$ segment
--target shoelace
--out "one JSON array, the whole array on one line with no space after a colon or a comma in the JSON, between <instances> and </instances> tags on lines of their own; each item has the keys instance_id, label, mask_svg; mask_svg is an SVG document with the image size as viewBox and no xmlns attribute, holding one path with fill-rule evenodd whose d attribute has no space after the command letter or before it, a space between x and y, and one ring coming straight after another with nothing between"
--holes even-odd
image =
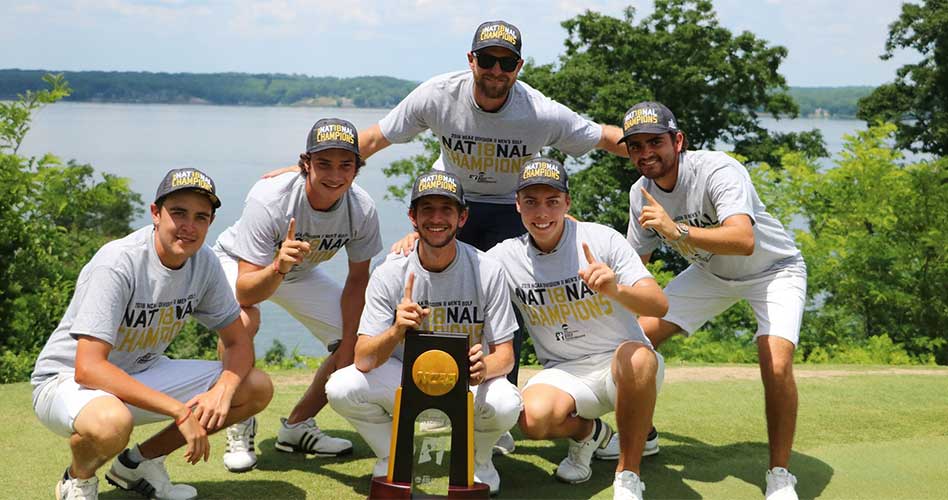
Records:
<instances>
[{"instance_id":1,"label":"shoelace","mask_svg":"<svg viewBox=\"0 0 948 500\"><path fill-rule=\"evenodd\" d=\"M94 498L97 496L98 485L96 481L72 479L72 487L78 489L79 496L75 494L75 490L70 491L67 495L67 500L84 500Z\"/></svg>"},{"instance_id":2,"label":"shoelace","mask_svg":"<svg viewBox=\"0 0 948 500\"><path fill-rule=\"evenodd\" d=\"M772 489L777 490L782 489L788 486L795 486L796 482L796 478L788 472L780 474L771 473L771 477L773 482L774 488Z\"/></svg>"},{"instance_id":3,"label":"shoelace","mask_svg":"<svg viewBox=\"0 0 948 500\"><path fill-rule=\"evenodd\" d=\"M241 452L248 451L252 424L249 425L239 424L227 428L226 432L227 438L227 452Z\"/></svg>"}]
</instances>

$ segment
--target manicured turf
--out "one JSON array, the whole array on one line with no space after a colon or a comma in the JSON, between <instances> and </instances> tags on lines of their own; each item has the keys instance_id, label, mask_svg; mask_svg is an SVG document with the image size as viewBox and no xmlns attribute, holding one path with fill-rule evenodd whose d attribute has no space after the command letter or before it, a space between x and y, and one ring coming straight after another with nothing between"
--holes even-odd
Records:
<instances>
[{"instance_id":1,"label":"manicured turf","mask_svg":"<svg viewBox=\"0 0 948 500\"><path fill-rule=\"evenodd\" d=\"M948 480L948 370L940 369L887 373L845 366L846 374L824 377L799 377L800 415L791 470L797 475L800 498L945 498ZM661 434L661 454L643 460L643 478L647 484L646 498L762 498L767 452L761 383L752 379L690 380L670 379L661 391L655 420ZM172 479L196 486L202 498L366 498L374 458L351 427L328 409L318 419L322 428L357 443L354 455L341 459L308 458L276 452L273 447L280 416L285 416L305 387L299 372L276 372L277 396L261 417L257 441L260 459L257 469L246 474L229 474L222 466L223 435L212 437L212 460L194 467L185 464L179 451L167 460ZM29 384L0 385L0 429L0 482L4 498L51 498L55 483L70 459L67 442L43 428L32 413ZM610 498L614 462L594 462L594 476L589 482L570 486L553 481L552 472L566 453L566 442L520 441L518 432L517 452L494 460L503 478L501 498ZM100 470L100 495L102 499L130 497L106 484ZM844 371L837 367L802 367L797 373ZM154 425L137 429L133 439L141 440L159 427Z\"/></svg>"}]
</instances>

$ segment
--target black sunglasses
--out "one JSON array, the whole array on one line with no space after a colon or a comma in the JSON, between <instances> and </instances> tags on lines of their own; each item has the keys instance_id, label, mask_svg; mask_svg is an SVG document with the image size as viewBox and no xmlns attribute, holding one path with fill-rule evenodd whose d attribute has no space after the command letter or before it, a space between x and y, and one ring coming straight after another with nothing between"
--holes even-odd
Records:
<instances>
[{"instance_id":1,"label":"black sunglasses","mask_svg":"<svg viewBox=\"0 0 948 500\"><path fill-rule=\"evenodd\" d=\"M475 52L474 55L477 60L478 66L483 69L492 69L496 63L500 63L501 70L505 72L511 72L515 70L519 61L519 58L511 56L503 57L498 57L485 53L479 53Z\"/></svg>"}]
</instances>

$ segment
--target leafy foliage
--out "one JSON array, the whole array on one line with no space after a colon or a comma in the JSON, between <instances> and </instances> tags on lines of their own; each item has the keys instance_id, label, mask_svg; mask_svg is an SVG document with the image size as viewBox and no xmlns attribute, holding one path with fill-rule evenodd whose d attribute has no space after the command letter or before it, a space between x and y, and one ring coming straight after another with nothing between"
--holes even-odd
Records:
<instances>
[{"instance_id":1,"label":"leafy foliage","mask_svg":"<svg viewBox=\"0 0 948 500\"><path fill-rule=\"evenodd\" d=\"M388 177L393 177L401 180L400 184L389 185L384 199L393 200L400 200L408 204L411 191L415 179L422 174L431 170L432 166L441 154L440 142L432 134L427 133L417 137L412 141L423 143L424 152L405 159L398 160L383 169L383 173Z\"/></svg>"},{"instance_id":2,"label":"leafy foliage","mask_svg":"<svg viewBox=\"0 0 948 500\"><path fill-rule=\"evenodd\" d=\"M898 69L895 81L880 86L869 96L859 101L858 116L868 122L891 121L897 124L896 142L900 148L918 152L926 152L941 156L948 154L948 0L924 0L921 4L903 3L900 17L890 25L883 60L889 59L899 50L914 50L922 57L917 63L904 65Z\"/></svg>"}]
</instances>

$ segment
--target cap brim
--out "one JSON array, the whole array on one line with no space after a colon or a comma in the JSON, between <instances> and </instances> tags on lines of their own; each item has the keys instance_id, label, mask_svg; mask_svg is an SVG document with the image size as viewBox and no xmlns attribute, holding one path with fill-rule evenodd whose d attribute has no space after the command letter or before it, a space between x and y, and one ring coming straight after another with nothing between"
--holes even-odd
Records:
<instances>
[{"instance_id":1,"label":"cap brim","mask_svg":"<svg viewBox=\"0 0 948 500\"><path fill-rule=\"evenodd\" d=\"M356 155L357 160L359 166L363 166L365 162L358 151L350 145L336 144L319 144L311 148L307 149L306 154L315 153L331 149L340 149L351 152Z\"/></svg>"},{"instance_id":2,"label":"cap brim","mask_svg":"<svg viewBox=\"0 0 948 500\"><path fill-rule=\"evenodd\" d=\"M623 136L616 144L621 144L627 141L630 136L638 134L658 134L677 131L676 129L660 125L642 125L629 130Z\"/></svg>"},{"instance_id":3,"label":"cap brim","mask_svg":"<svg viewBox=\"0 0 948 500\"><path fill-rule=\"evenodd\" d=\"M476 52L483 49L491 47L499 47L511 51L518 59L522 57L520 52L513 46L505 42L496 40L491 40L489 41L481 42L474 46L471 51Z\"/></svg>"},{"instance_id":4,"label":"cap brim","mask_svg":"<svg viewBox=\"0 0 948 500\"><path fill-rule=\"evenodd\" d=\"M532 186L539 185L544 185L555 189L561 192L569 193L568 187L564 187L558 183L553 182L549 182L540 178L536 178L536 179L525 181L521 183L517 186L516 192L519 192L524 189Z\"/></svg>"}]
</instances>

